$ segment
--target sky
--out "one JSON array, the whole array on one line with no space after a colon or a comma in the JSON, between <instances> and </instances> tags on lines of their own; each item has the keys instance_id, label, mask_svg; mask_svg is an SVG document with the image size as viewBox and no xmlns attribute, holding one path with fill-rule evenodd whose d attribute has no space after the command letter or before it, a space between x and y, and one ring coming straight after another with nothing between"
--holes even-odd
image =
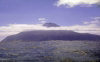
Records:
<instances>
[{"instance_id":1,"label":"sky","mask_svg":"<svg viewBox=\"0 0 100 62\"><path fill-rule=\"evenodd\" d=\"M87 33L98 34L96 35L100 34L99 29L100 31L100 0L90 0L92 1L88 0L0 0L0 39L2 39L7 36L10 35L21 32L21 31L28 30L35 30L39 29L38 30L42 29L49 30L55 30L53 29L60 30L71 30L83 33ZM56 27L48 28L44 27L40 24L47 23L45 22L50 22L55 23L61 26L62 27L54 28Z\"/></svg>"}]
</instances>

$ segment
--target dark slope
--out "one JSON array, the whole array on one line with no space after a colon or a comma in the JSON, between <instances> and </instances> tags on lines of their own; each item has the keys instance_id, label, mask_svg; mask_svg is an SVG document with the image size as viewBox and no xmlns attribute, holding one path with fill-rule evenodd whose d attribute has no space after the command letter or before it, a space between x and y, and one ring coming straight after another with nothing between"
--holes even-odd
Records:
<instances>
[{"instance_id":1,"label":"dark slope","mask_svg":"<svg viewBox=\"0 0 100 62\"><path fill-rule=\"evenodd\" d=\"M94 35L86 33L79 33L71 31L63 30L36 30L34 31L30 31L22 32L18 34L9 36L4 39L3 41L20 41L18 40L25 41L41 41L54 40L94 40L92 41L96 40L100 40L100 36L98 35Z\"/></svg>"}]
</instances>

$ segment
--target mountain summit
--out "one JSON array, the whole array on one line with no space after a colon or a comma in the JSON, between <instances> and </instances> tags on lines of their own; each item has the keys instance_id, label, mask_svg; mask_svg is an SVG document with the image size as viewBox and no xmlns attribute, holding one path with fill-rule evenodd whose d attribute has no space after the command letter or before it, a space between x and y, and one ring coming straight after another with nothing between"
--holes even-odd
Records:
<instances>
[{"instance_id":1,"label":"mountain summit","mask_svg":"<svg viewBox=\"0 0 100 62\"><path fill-rule=\"evenodd\" d=\"M43 26L48 27L58 27L60 26L55 23L44 23Z\"/></svg>"}]
</instances>

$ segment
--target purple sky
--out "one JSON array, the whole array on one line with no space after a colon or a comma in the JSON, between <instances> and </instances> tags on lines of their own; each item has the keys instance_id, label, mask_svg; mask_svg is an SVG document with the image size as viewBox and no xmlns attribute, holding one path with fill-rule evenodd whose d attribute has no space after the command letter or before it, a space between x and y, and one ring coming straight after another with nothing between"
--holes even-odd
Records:
<instances>
[{"instance_id":1,"label":"purple sky","mask_svg":"<svg viewBox=\"0 0 100 62\"><path fill-rule=\"evenodd\" d=\"M53 4L56 3L57 0L0 0L0 26L4 26L10 24L15 24L13 23L20 24L34 24L39 23L38 18L46 18L48 19L47 22L54 22L60 25L67 25L67 26L71 25L82 24L83 21L87 21L92 17L99 17L100 15L100 7L95 6L93 7L82 7L78 6L71 8L67 8L63 6L58 7Z\"/></svg>"},{"instance_id":2,"label":"purple sky","mask_svg":"<svg viewBox=\"0 0 100 62\"><path fill-rule=\"evenodd\" d=\"M19 33L20 32L27 30L72 30L76 32L83 33L89 33L93 34L100 35L100 7L99 3L100 5L100 0L91 0L91 1L89 0L0 0L0 40L4 39L7 36ZM47 22L49 22L55 23L62 26L55 28L57 27L48 28L41 25L40 22L44 23L46 19ZM70 1L70 3L68 2Z\"/></svg>"}]
</instances>

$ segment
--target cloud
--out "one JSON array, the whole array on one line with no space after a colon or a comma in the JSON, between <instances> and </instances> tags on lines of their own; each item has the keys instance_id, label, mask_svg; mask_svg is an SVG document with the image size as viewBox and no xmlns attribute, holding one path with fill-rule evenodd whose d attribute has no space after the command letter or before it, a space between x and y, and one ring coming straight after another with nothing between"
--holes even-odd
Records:
<instances>
[{"instance_id":1,"label":"cloud","mask_svg":"<svg viewBox=\"0 0 100 62\"><path fill-rule=\"evenodd\" d=\"M48 19L46 18L38 18L38 21L40 21L40 23L44 24L44 22L45 24Z\"/></svg>"},{"instance_id":2,"label":"cloud","mask_svg":"<svg viewBox=\"0 0 100 62\"><path fill-rule=\"evenodd\" d=\"M87 22L82 22L85 24L89 24L100 25L100 17L96 17L94 18L93 19L93 20L89 22L85 21Z\"/></svg>"},{"instance_id":3,"label":"cloud","mask_svg":"<svg viewBox=\"0 0 100 62\"><path fill-rule=\"evenodd\" d=\"M90 7L95 4L100 4L100 0L58 0L56 4L57 7L58 5L58 7L62 5L69 7L75 7L73 6L83 5L89 7Z\"/></svg>"},{"instance_id":4,"label":"cloud","mask_svg":"<svg viewBox=\"0 0 100 62\"><path fill-rule=\"evenodd\" d=\"M86 22L88 21L83 22L83 25L79 25L67 26L53 27L49 27L49 28L44 26L41 24L10 24L7 26L0 26L0 40L9 35L17 34L18 33L24 31L37 30L72 30L76 32L83 33L88 33L100 35L100 17L96 17L94 18L90 21Z\"/></svg>"}]
</instances>

